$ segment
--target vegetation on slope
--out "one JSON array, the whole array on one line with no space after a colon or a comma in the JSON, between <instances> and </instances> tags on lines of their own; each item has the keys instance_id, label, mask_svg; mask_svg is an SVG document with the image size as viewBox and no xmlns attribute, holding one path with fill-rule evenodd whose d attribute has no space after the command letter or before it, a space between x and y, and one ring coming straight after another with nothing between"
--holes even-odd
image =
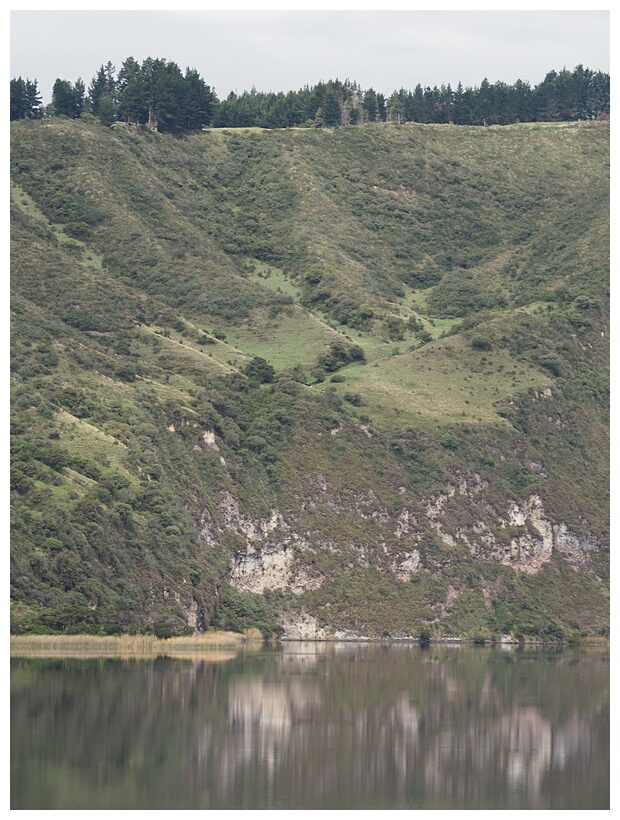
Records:
<instances>
[{"instance_id":1,"label":"vegetation on slope","mask_svg":"<svg viewBox=\"0 0 620 820\"><path fill-rule=\"evenodd\" d=\"M608 438L608 123L538 124L486 129L386 124L324 132L213 131L181 139L145 130L53 119L12 124L12 619L15 632L152 632L163 637L208 628L277 630L281 613L310 612L325 626L367 634L455 634L490 637L501 632L551 638L600 633L608 628L607 442ZM579 572L560 555L530 576L486 556L476 528L483 519L499 538L510 538L510 528L498 528L497 515L538 495L550 520L598 545ZM293 549L293 568L310 582L297 594L278 588L258 595L229 586L231 566L247 551L249 524L268 520L275 509L300 536ZM455 482L477 475L485 484L486 513L466 495L449 499L444 520L480 551L442 539L425 514L426 506ZM392 569L415 546L423 568L404 581ZM405 505L415 522L400 541L388 525Z\"/></svg>"}]
</instances>

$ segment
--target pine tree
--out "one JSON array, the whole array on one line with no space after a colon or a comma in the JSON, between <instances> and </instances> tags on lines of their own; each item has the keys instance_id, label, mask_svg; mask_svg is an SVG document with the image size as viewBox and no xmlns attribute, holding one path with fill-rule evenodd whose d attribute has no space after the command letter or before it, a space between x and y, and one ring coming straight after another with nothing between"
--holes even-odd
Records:
<instances>
[{"instance_id":1,"label":"pine tree","mask_svg":"<svg viewBox=\"0 0 620 820\"><path fill-rule=\"evenodd\" d=\"M342 112L341 106L338 97L339 97L338 92L333 88L329 88L325 94L323 107L325 124L328 127L334 127L340 125L341 122Z\"/></svg>"},{"instance_id":2,"label":"pine tree","mask_svg":"<svg viewBox=\"0 0 620 820\"><path fill-rule=\"evenodd\" d=\"M72 119L78 118L82 112L84 105L85 89L83 81L79 78L73 86L69 81L57 78L54 84L52 94L52 109L55 116L66 116Z\"/></svg>"},{"instance_id":3,"label":"pine tree","mask_svg":"<svg viewBox=\"0 0 620 820\"><path fill-rule=\"evenodd\" d=\"M489 124L489 118L492 110L491 91L491 86L487 78L485 77L482 82L478 91L477 100L477 119L479 123L485 126Z\"/></svg>"},{"instance_id":4,"label":"pine tree","mask_svg":"<svg viewBox=\"0 0 620 820\"><path fill-rule=\"evenodd\" d=\"M513 102L512 107L513 119L510 121L527 122L533 118L532 109L532 92L529 83L517 80L513 86L512 97Z\"/></svg>"},{"instance_id":5,"label":"pine tree","mask_svg":"<svg viewBox=\"0 0 620 820\"><path fill-rule=\"evenodd\" d=\"M365 92L362 104L362 108L366 116L366 121L371 122L377 121L379 114L377 95L374 89L370 88Z\"/></svg>"},{"instance_id":6,"label":"pine tree","mask_svg":"<svg viewBox=\"0 0 620 820\"><path fill-rule=\"evenodd\" d=\"M134 123L146 123L149 109L148 87L146 79L139 64L133 57L129 57L124 62L118 75L118 91L119 105L118 109L119 115L124 121Z\"/></svg>"},{"instance_id":7,"label":"pine tree","mask_svg":"<svg viewBox=\"0 0 620 820\"><path fill-rule=\"evenodd\" d=\"M90 113L96 116L99 112L99 108L101 99L105 93L106 76L103 64L91 81L88 91L89 107Z\"/></svg>"},{"instance_id":8,"label":"pine tree","mask_svg":"<svg viewBox=\"0 0 620 820\"><path fill-rule=\"evenodd\" d=\"M415 88L412 96L410 110L408 117L411 121L420 122L426 122L425 115L425 103L424 92L421 85L418 83Z\"/></svg>"},{"instance_id":9,"label":"pine tree","mask_svg":"<svg viewBox=\"0 0 620 820\"><path fill-rule=\"evenodd\" d=\"M10 121L26 118L26 105L25 82L21 77L11 80L10 85Z\"/></svg>"},{"instance_id":10,"label":"pine tree","mask_svg":"<svg viewBox=\"0 0 620 820\"><path fill-rule=\"evenodd\" d=\"M43 113L41 98L37 86L37 81L23 80L21 76L10 81L10 119L13 120L26 118L33 119L41 118Z\"/></svg>"},{"instance_id":11,"label":"pine tree","mask_svg":"<svg viewBox=\"0 0 620 820\"><path fill-rule=\"evenodd\" d=\"M586 118L593 119L601 116L605 117L609 115L610 109L610 75L599 71L594 73L591 78L588 87L586 99Z\"/></svg>"},{"instance_id":12,"label":"pine tree","mask_svg":"<svg viewBox=\"0 0 620 820\"><path fill-rule=\"evenodd\" d=\"M183 114L183 128L187 130L199 129L212 123L214 114L214 109L217 102L217 97L210 87L206 85L195 69L187 68L184 79L185 89L185 108Z\"/></svg>"}]
</instances>

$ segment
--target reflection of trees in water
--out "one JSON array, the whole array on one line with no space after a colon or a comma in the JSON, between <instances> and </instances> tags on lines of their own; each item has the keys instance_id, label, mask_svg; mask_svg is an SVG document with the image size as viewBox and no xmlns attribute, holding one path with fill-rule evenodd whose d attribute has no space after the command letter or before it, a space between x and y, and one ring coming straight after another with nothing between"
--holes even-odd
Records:
<instances>
[{"instance_id":1,"label":"reflection of trees in water","mask_svg":"<svg viewBox=\"0 0 620 820\"><path fill-rule=\"evenodd\" d=\"M103 675L69 664L60 678L44 666L27 677L14 701L13 725L25 725L26 715L38 714L36 731L44 730L61 752L55 768L73 775L55 781L57 790L76 776L113 783L119 794L117 806L278 808L415 807L551 807L558 804L567 779L574 784L598 758L604 770L607 742L608 666L577 653L517 655L470 649L418 649L316 645L312 650L272 652L219 664L170 662L102 665ZM16 737L19 769L44 765L44 752L33 739ZM604 774L584 787L593 790L606 784ZM37 678L43 690L31 685Z\"/></svg>"}]
</instances>

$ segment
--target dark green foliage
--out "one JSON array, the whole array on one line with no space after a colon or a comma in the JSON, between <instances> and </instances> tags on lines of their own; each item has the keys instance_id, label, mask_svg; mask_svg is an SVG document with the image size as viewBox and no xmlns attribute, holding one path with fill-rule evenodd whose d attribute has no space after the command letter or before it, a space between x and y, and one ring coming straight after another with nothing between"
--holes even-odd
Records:
<instances>
[{"instance_id":1,"label":"dark green foliage","mask_svg":"<svg viewBox=\"0 0 620 820\"><path fill-rule=\"evenodd\" d=\"M263 596L240 592L227 585L222 588L214 625L221 629L239 632L252 628L259 629L265 637L270 637L280 631L276 620L267 599Z\"/></svg>"},{"instance_id":2,"label":"dark green foliage","mask_svg":"<svg viewBox=\"0 0 620 820\"><path fill-rule=\"evenodd\" d=\"M371 88L364 90L355 82L334 80L286 93L233 92L222 102L193 68L183 74L178 65L160 58L148 58L140 64L131 56L124 61L117 77L111 61L101 66L91 81L86 101L84 83L57 79L54 86L52 106L56 116L79 117L85 107L106 126L118 119L150 127L163 132L176 133L197 130L212 123L221 128L253 127L270 128L299 127L331 128L379 122L455 123L461 125L503 125L517 122L590 120L610 115L610 79L608 74L578 65L574 70L550 71L543 82L533 88L519 79L511 86L502 81L492 84L485 78L478 87L464 89L460 83L454 91L449 85L394 91L388 99ZM41 102L35 83L20 78L11 80L11 120L41 116ZM405 280L414 286L430 286L435 275L428 268L424 271L411 271Z\"/></svg>"},{"instance_id":3,"label":"dark green foliage","mask_svg":"<svg viewBox=\"0 0 620 820\"><path fill-rule=\"evenodd\" d=\"M362 124L388 120L398 124L407 122L430 123L453 123L461 125L488 125L535 121L572 120L586 120L609 114L609 74L595 72L580 65L571 72L566 69L549 72L542 83L532 88L528 83L518 80L511 86L501 81L492 84L484 78L479 87L465 88L459 83L455 90L449 85L422 88L419 84L412 90L401 89L392 93L388 99L371 88L363 91L357 83L332 81L285 94L261 93L254 90L239 95L233 93L216 108L215 125L221 127L254 127L275 128L299 126L332 127Z\"/></svg>"},{"instance_id":4,"label":"dark green foliage","mask_svg":"<svg viewBox=\"0 0 620 820\"><path fill-rule=\"evenodd\" d=\"M429 309L433 315L445 317L462 317L474 312L505 305L506 301L500 292L488 288L478 281L476 275L462 271L451 271L443 277L441 281L434 289L428 300Z\"/></svg>"},{"instance_id":5,"label":"dark green foliage","mask_svg":"<svg viewBox=\"0 0 620 820\"><path fill-rule=\"evenodd\" d=\"M184 76L176 64L165 60L148 58L140 65L131 57L122 64L115 87L118 97L118 115L124 121L147 125L161 132L176 133L200 129L211 122L217 100L215 94L204 82L195 69L187 69Z\"/></svg>"},{"instance_id":6,"label":"dark green foliage","mask_svg":"<svg viewBox=\"0 0 620 820\"><path fill-rule=\"evenodd\" d=\"M27 118L30 119L37 119L41 118L43 113L41 97L37 87L37 81L24 80L20 77L11 80L10 85L10 121Z\"/></svg>"},{"instance_id":7,"label":"dark green foliage","mask_svg":"<svg viewBox=\"0 0 620 820\"><path fill-rule=\"evenodd\" d=\"M349 345L340 341L335 341L330 344L330 352L322 355L318 358L318 366L328 372L332 372L337 370L352 362L361 362L365 361L365 355L362 347L358 345Z\"/></svg>"},{"instance_id":8,"label":"dark green foliage","mask_svg":"<svg viewBox=\"0 0 620 820\"><path fill-rule=\"evenodd\" d=\"M554 376L558 376L562 375L561 361L555 354L543 354L537 357L537 360L540 365L551 372Z\"/></svg>"},{"instance_id":9,"label":"dark green foliage","mask_svg":"<svg viewBox=\"0 0 620 820\"><path fill-rule=\"evenodd\" d=\"M118 103L117 92L117 83L115 77L115 68L111 62L108 62L106 66L102 65L92 80L88 90L89 109L92 114L98 116L103 125L110 125L116 117Z\"/></svg>"},{"instance_id":10,"label":"dark green foliage","mask_svg":"<svg viewBox=\"0 0 620 820\"><path fill-rule=\"evenodd\" d=\"M414 288L428 288L438 283L441 279L442 271L438 266L427 265L421 269L403 272L402 277L402 281Z\"/></svg>"},{"instance_id":11,"label":"dark green foliage","mask_svg":"<svg viewBox=\"0 0 620 820\"><path fill-rule=\"evenodd\" d=\"M359 393L353 393L345 392L343 397L345 401L354 406L360 406L364 403L362 398Z\"/></svg>"},{"instance_id":12,"label":"dark green foliage","mask_svg":"<svg viewBox=\"0 0 620 820\"><path fill-rule=\"evenodd\" d=\"M387 333L389 339L393 341L402 341L404 338L405 330L406 326L404 321L397 317L390 317L385 321L385 326Z\"/></svg>"},{"instance_id":13,"label":"dark green foliage","mask_svg":"<svg viewBox=\"0 0 620 820\"><path fill-rule=\"evenodd\" d=\"M84 100L85 92L84 83L79 78L74 85L69 81L58 78L54 84L52 94L52 108L55 116L64 116L73 119L78 118L82 112L84 105Z\"/></svg>"},{"instance_id":14,"label":"dark green foliage","mask_svg":"<svg viewBox=\"0 0 620 820\"><path fill-rule=\"evenodd\" d=\"M244 373L251 379L263 384L269 383L273 381L275 376L275 370L266 360L261 357L256 357L244 368Z\"/></svg>"}]
</instances>

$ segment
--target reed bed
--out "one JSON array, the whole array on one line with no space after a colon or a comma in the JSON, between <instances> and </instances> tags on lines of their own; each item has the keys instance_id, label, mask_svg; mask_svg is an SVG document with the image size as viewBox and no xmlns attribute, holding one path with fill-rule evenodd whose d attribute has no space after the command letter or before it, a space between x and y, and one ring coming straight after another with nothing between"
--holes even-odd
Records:
<instances>
[{"instance_id":1,"label":"reed bed","mask_svg":"<svg viewBox=\"0 0 620 820\"><path fill-rule=\"evenodd\" d=\"M580 647L583 646L610 647L610 638L606 636L585 636L587 637L582 637L576 642Z\"/></svg>"},{"instance_id":2,"label":"reed bed","mask_svg":"<svg viewBox=\"0 0 620 820\"><path fill-rule=\"evenodd\" d=\"M132 656L137 655L176 654L193 653L227 648L238 649L250 645L257 646L264 640L258 630L246 630L244 634L220 631L207 632L191 636L162 639L149 635L96 636L92 635L33 635L11 636L10 643L11 654L63 654L70 653Z\"/></svg>"}]
</instances>

